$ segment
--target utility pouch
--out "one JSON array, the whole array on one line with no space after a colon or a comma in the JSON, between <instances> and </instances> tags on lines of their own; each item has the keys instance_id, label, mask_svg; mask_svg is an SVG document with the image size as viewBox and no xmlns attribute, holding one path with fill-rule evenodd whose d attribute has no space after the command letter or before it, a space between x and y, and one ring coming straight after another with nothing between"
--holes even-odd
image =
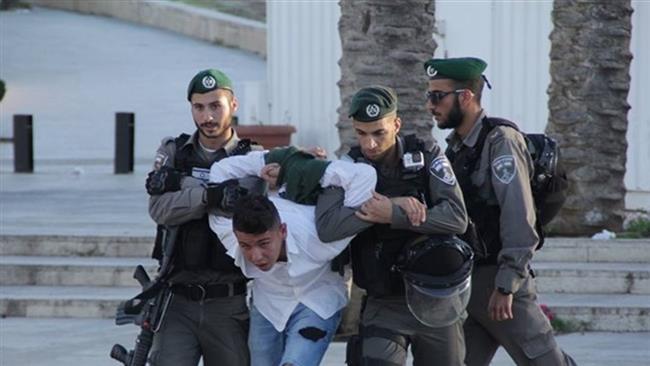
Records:
<instances>
[{"instance_id":1,"label":"utility pouch","mask_svg":"<svg viewBox=\"0 0 650 366\"><path fill-rule=\"evenodd\" d=\"M207 268L211 259L209 243L210 241L210 234L209 227L206 227L207 223L205 219L197 219L189 222L183 225L179 236L180 242L180 249L179 253L181 257L183 268L189 270L197 270Z\"/></svg>"}]
</instances>

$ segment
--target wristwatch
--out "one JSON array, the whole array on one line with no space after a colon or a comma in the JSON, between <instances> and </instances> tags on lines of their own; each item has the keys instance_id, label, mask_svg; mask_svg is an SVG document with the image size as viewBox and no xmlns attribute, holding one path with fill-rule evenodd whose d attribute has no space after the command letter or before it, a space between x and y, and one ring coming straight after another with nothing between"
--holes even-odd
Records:
<instances>
[{"instance_id":1,"label":"wristwatch","mask_svg":"<svg viewBox=\"0 0 650 366\"><path fill-rule=\"evenodd\" d=\"M499 287L498 286L497 291L500 293L504 295L510 295L513 293L509 291L508 291L505 289L501 287Z\"/></svg>"}]
</instances>

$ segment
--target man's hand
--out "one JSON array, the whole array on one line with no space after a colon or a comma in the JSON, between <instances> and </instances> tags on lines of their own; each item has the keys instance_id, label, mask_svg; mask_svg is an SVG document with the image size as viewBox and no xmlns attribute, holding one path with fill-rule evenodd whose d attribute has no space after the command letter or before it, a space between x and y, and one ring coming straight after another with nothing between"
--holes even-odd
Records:
<instances>
[{"instance_id":1,"label":"man's hand","mask_svg":"<svg viewBox=\"0 0 650 366\"><path fill-rule=\"evenodd\" d=\"M166 166L164 166L159 169L151 171L148 175L145 185L147 191L149 195L160 195L167 192L178 191L181 187L181 182L182 174L179 170Z\"/></svg>"},{"instance_id":2,"label":"man's hand","mask_svg":"<svg viewBox=\"0 0 650 366\"><path fill-rule=\"evenodd\" d=\"M268 184L270 189L274 189L278 188L277 185L277 181L280 171L280 165L277 163L271 163L264 166L261 170L261 178L265 180Z\"/></svg>"},{"instance_id":3,"label":"man's hand","mask_svg":"<svg viewBox=\"0 0 650 366\"><path fill-rule=\"evenodd\" d=\"M426 221L427 209L426 205L425 205L417 199L413 197L395 197L390 199L392 202L405 211L410 222L414 226L418 226Z\"/></svg>"},{"instance_id":4,"label":"man's hand","mask_svg":"<svg viewBox=\"0 0 650 366\"><path fill-rule=\"evenodd\" d=\"M393 203L389 198L374 191L373 192L373 196L361 206L360 210L355 212L355 215L362 220L375 223L379 223L390 224L392 221L392 209Z\"/></svg>"},{"instance_id":5,"label":"man's hand","mask_svg":"<svg viewBox=\"0 0 650 366\"><path fill-rule=\"evenodd\" d=\"M495 321L501 321L511 319L513 319L512 307L513 299L513 295L511 294L506 295L501 293L496 289L494 289L489 300L488 309L488 313L490 318Z\"/></svg>"},{"instance_id":6,"label":"man's hand","mask_svg":"<svg viewBox=\"0 0 650 366\"><path fill-rule=\"evenodd\" d=\"M240 187L237 179L230 179L220 183L212 183L207 186L205 190L206 206L209 209L217 208L228 212L232 212L236 202L248 192L244 187Z\"/></svg>"}]
</instances>

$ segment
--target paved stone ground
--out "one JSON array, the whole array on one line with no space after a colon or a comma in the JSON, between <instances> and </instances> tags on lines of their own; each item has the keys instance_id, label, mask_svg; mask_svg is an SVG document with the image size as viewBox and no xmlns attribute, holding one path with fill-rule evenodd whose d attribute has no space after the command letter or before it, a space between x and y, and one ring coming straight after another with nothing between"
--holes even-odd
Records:
<instances>
[{"instance_id":1,"label":"paved stone ground","mask_svg":"<svg viewBox=\"0 0 650 366\"><path fill-rule=\"evenodd\" d=\"M202 69L214 67L222 69L231 77L242 105L246 105L244 90L247 84L265 80L266 64L262 58L245 52L221 47L162 30L144 27L114 19L39 8L30 11L23 10L0 12L0 77L7 83L7 93L0 105L0 137L12 136L12 114L34 114L34 151L37 171L49 160L99 160L113 164L115 112L123 111L136 112L135 143L135 159L151 160L162 137L177 134L182 130L193 131L193 125L186 97L187 83L196 72ZM0 160L10 161L13 154L11 144L0 144Z\"/></svg>"},{"instance_id":2,"label":"paved stone ground","mask_svg":"<svg viewBox=\"0 0 650 366\"><path fill-rule=\"evenodd\" d=\"M128 325L119 327L114 325L111 320L99 319L39 319L7 318L0 320L0 365L22 365L39 366L62 365L108 366L119 364L108 357L109 351L114 343L119 343L131 349L137 332L136 326ZM650 335L646 333L593 333L579 334L559 335L558 340L565 350L571 354L580 366L638 366L647 365L647 361L650 357ZM345 347L344 343L333 343L329 348L321 365L328 366L343 365ZM491 364L495 366L515 366L501 349Z\"/></svg>"},{"instance_id":3,"label":"paved stone ground","mask_svg":"<svg viewBox=\"0 0 650 366\"><path fill-rule=\"evenodd\" d=\"M26 235L34 234L47 235L123 235L146 236L153 235L155 227L148 215L147 208L148 197L144 189L146 173L152 167L147 164L138 165L134 174L116 175L112 174L112 166L62 163L42 166L33 174L11 174L12 167L3 165L0 170L0 226L2 233Z\"/></svg>"},{"instance_id":4,"label":"paved stone ground","mask_svg":"<svg viewBox=\"0 0 650 366\"><path fill-rule=\"evenodd\" d=\"M0 105L0 137L12 136L12 116L17 113L34 114L35 174L13 174L13 144L0 143L1 228L3 233L94 235L151 235L153 226L146 212L147 199L142 189L146 172L150 169L156 149L163 137L194 129L185 93L187 83L197 70L212 67L221 68L233 78L236 90L245 89L247 83L255 83L265 78L265 61L257 56L236 50L220 47L161 30L148 28L109 18L84 15L40 8L0 12L0 77L6 82L8 91ZM135 174L113 176L114 132L114 114L118 111L136 112L135 140ZM241 95L242 106L247 102Z\"/></svg>"}]
</instances>

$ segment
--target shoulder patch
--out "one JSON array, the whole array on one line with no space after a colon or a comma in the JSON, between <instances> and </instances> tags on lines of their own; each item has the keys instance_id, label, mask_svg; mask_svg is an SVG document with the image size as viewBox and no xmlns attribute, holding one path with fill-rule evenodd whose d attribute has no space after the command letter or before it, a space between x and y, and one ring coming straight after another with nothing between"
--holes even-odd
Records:
<instances>
[{"instance_id":1,"label":"shoulder patch","mask_svg":"<svg viewBox=\"0 0 650 366\"><path fill-rule=\"evenodd\" d=\"M504 184L508 184L512 181L516 174L516 164L513 155L503 155L494 159L492 163L492 171L494 175L500 182Z\"/></svg>"},{"instance_id":2,"label":"shoulder patch","mask_svg":"<svg viewBox=\"0 0 650 366\"><path fill-rule=\"evenodd\" d=\"M443 155L436 158L432 161L429 169L431 174L440 180L444 183L450 185L456 185L456 178L453 171L452 167L447 158Z\"/></svg>"},{"instance_id":3,"label":"shoulder patch","mask_svg":"<svg viewBox=\"0 0 650 366\"><path fill-rule=\"evenodd\" d=\"M163 166L164 166L168 159L168 155L162 152L158 152L156 156L154 161L153 170L157 171L158 170Z\"/></svg>"}]
</instances>

